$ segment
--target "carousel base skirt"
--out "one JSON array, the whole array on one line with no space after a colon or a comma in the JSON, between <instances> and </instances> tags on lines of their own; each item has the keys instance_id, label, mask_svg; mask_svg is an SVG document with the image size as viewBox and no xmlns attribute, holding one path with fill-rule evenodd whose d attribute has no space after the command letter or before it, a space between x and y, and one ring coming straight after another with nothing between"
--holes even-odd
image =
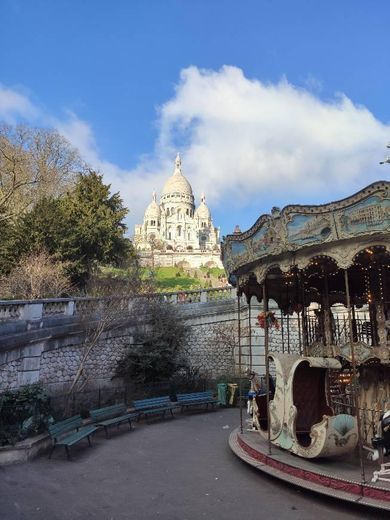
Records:
<instances>
[{"instance_id":1,"label":"carousel base skirt","mask_svg":"<svg viewBox=\"0 0 390 520\"><path fill-rule=\"evenodd\" d=\"M240 459L254 467L272 476L308 490L330 496L334 498L383 510L390 510L390 482L378 481L372 484L371 480L374 471L379 469L377 464L370 461L365 461L365 473L366 483L362 483L360 464L356 456L342 457L330 459L305 459L272 445L270 454L268 448L268 442L262 438L257 431L244 431L241 435L239 427L232 431L229 440L230 448Z\"/></svg>"}]
</instances>

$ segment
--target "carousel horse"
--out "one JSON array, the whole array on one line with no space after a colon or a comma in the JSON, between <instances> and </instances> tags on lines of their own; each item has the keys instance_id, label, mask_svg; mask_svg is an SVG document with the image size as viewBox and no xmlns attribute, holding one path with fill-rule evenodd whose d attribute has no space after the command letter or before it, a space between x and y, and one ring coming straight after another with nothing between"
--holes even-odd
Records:
<instances>
[{"instance_id":1,"label":"carousel horse","mask_svg":"<svg viewBox=\"0 0 390 520\"><path fill-rule=\"evenodd\" d=\"M272 443L304 458L326 457L338 455L353 451L357 444L358 439L357 422L355 417L347 414L335 415L328 403L326 388L327 374L328 369L341 369L340 361L332 358L306 357L283 354L271 354L270 359L275 363L276 373L276 387L274 393L270 392L269 405L270 426L268 422L267 405L267 395L261 395L255 396L254 403L253 421L260 434L267 439L269 434Z\"/></svg>"}]
</instances>

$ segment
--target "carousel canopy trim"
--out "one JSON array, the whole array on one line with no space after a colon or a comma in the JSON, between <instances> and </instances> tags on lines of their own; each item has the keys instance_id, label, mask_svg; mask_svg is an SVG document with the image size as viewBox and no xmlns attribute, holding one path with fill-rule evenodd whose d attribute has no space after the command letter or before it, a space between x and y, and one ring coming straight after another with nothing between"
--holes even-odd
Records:
<instances>
[{"instance_id":1,"label":"carousel canopy trim","mask_svg":"<svg viewBox=\"0 0 390 520\"><path fill-rule=\"evenodd\" d=\"M247 267L262 263L269 263L274 258L289 252L295 255L300 251L309 248L318 249L325 245L357 238L361 241L376 235L385 239L383 243L389 243L390 219L390 181L377 181L351 196L342 200L321 205L304 206L300 205L288 205L281 211L274 207L271 215L262 215L250 229L242 233L228 235L222 245L222 260L229 275L233 275L247 271Z\"/></svg>"}]
</instances>

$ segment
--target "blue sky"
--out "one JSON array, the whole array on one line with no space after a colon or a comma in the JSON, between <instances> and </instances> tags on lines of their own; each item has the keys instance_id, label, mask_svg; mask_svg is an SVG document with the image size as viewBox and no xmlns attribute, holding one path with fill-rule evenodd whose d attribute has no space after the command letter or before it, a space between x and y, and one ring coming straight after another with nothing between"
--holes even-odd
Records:
<instances>
[{"instance_id":1,"label":"blue sky","mask_svg":"<svg viewBox=\"0 0 390 520\"><path fill-rule=\"evenodd\" d=\"M390 167L377 165L386 153L385 146L390 139L390 71L389 62L390 36L390 1L352 0L237 1L207 0L177 1L161 0L125 1L3 0L0 5L0 119L12 122L24 121L37 126L53 126L63 133L121 194L130 210L129 231L138 223L154 189L160 194L164 181L172 172L176 150L182 153L184 173L191 182L198 202L204 190L216 223L226 235L238 223L244 231L274 205L282 206L289 203L320 203L344 197L380 178L389 178Z\"/></svg>"}]
</instances>

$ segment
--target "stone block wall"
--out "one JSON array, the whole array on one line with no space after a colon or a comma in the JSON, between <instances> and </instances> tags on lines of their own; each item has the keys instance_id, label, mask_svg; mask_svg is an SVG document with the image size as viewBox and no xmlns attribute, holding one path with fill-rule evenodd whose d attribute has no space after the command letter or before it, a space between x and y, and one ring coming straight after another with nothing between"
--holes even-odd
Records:
<instances>
[{"instance_id":1,"label":"stone block wall","mask_svg":"<svg viewBox=\"0 0 390 520\"><path fill-rule=\"evenodd\" d=\"M25 344L16 342L16 335L8 339L11 347L1 353L0 366L0 392L9 389L14 389L29 383L41 382L53 393L63 393L70 385L80 365L84 350L84 334L79 325L76 333L73 329L67 334L60 326L49 330L46 337L27 345L32 336L27 333L23 336ZM197 303L181 305L179 311L190 329L186 344L186 352L190 366L199 369L200 374L213 378L221 374L232 373L234 362L231 356L226 354L223 348L216 347L212 340L215 323L233 323L236 319L236 300L229 299ZM134 332L133 325L129 324L114 332L108 332L94 348L85 363L85 375L88 379L86 387L91 388L119 385L121 380L112 381L117 363L125 354L126 346L132 342ZM57 328L61 332L56 335Z\"/></svg>"},{"instance_id":2,"label":"stone block wall","mask_svg":"<svg viewBox=\"0 0 390 520\"><path fill-rule=\"evenodd\" d=\"M53 393L63 393L71 383L79 367L84 347L84 337L80 322L73 323L69 317L62 317L57 322L50 320L47 331L41 327L35 327L23 335L19 333L7 338L9 347L0 351L0 391L17 388L25 384L41 382ZM237 301L233 299L212 300L210 296L208 301L201 301L178 306L183 319L190 328L185 349L189 365L203 376L214 379L220 376L238 374L238 348L233 351L231 347L215 344L215 326L237 326ZM113 378L117 362L125 354L126 346L133 341L134 331L130 323L120 329L106 334L92 351L85 364L85 375L88 379L87 388L93 388L120 385L122 381ZM264 342L264 331L257 325L257 316L263 307L252 301L251 311L242 299L241 326L243 331L241 365L242 370L249 366L259 373L265 373ZM270 329L270 352L287 352L287 336L286 319L283 318L284 331ZM289 325L289 350L292 354L299 353L299 337L296 316L292 316ZM251 323L251 338L244 335L249 323L249 316ZM281 324L282 318L275 306L271 306ZM41 337L34 340L38 333ZM60 326L66 322L66 326Z\"/></svg>"},{"instance_id":3,"label":"stone block wall","mask_svg":"<svg viewBox=\"0 0 390 520\"><path fill-rule=\"evenodd\" d=\"M72 382L80 365L84 350L83 343L76 343L43 352L41 357L39 381L51 389L55 393L65 391ZM117 386L118 382L112 383L111 379L114 375L117 362L124 356L126 349L126 343L131 340L131 336L126 331L122 331L122 335L114 336L108 334L101 340L91 352L85 363L85 376L88 380L87 387L102 387L113 384Z\"/></svg>"},{"instance_id":4,"label":"stone block wall","mask_svg":"<svg viewBox=\"0 0 390 520\"><path fill-rule=\"evenodd\" d=\"M211 379L215 379L219 376L226 374L233 374L235 370L235 365L234 358L231 353L231 349L223 346L215 344L214 335L214 323L191 326L186 349L187 356L190 366ZM234 323L236 320L230 320L226 323Z\"/></svg>"}]
</instances>

